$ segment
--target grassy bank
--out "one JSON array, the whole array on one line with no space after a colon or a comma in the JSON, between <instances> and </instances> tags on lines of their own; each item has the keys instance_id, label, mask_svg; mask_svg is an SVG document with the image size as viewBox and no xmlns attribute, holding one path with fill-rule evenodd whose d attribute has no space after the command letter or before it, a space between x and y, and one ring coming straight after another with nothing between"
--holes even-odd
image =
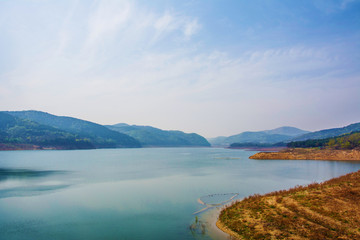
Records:
<instances>
[{"instance_id":1,"label":"grassy bank","mask_svg":"<svg viewBox=\"0 0 360 240\"><path fill-rule=\"evenodd\" d=\"M217 224L219 228L229 233L233 236L240 239L360 239L360 170L319 184L315 183L307 186L300 186L287 190L274 192L264 195L255 195L244 199L223 210L220 215Z\"/></svg>"}]
</instances>

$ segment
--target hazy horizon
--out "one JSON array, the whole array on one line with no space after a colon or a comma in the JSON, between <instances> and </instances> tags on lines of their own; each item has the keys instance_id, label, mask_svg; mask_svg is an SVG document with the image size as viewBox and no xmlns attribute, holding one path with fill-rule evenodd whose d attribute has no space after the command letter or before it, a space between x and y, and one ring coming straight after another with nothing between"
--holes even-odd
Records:
<instances>
[{"instance_id":1,"label":"hazy horizon","mask_svg":"<svg viewBox=\"0 0 360 240\"><path fill-rule=\"evenodd\" d=\"M132 125L148 125L163 129L197 133L208 138L233 135L245 131L258 131L290 126L310 131L340 127L360 121L360 50L360 0L268 1L141 1L36 1L6 1L0 1L0 111L37 110L61 116L69 116L102 124L126 123Z\"/></svg>"}]
</instances>

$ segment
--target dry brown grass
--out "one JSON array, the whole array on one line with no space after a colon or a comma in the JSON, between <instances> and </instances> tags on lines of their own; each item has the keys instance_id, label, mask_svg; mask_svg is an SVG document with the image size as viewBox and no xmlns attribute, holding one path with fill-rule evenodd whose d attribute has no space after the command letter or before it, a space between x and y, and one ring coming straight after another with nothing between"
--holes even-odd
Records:
<instances>
[{"instance_id":1,"label":"dry brown grass","mask_svg":"<svg viewBox=\"0 0 360 240\"><path fill-rule=\"evenodd\" d=\"M319 184L315 183L307 186L298 186L292 189L274 192L264 195L253 195L223 210L219 217L219 222L233 232L235 236L245 239L360 239L360 170Z\"/></svg>"}]
</instances>

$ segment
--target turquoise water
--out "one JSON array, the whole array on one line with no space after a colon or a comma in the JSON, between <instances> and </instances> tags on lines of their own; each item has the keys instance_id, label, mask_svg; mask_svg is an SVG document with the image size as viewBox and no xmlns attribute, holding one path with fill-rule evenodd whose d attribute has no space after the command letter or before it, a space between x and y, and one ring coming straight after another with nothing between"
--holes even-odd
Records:
<instances>
[{"instance_id":1,"label":"turquoise water","mask_svg":"<svg viewBox=\"0 0 360 240\"><path fill-rule=\"evenodd\" d=\"M195 220L193 213L205 207L197 202L197 198L208 199L211 203L217 199L206 196L213 194L223 201L220 194L239 193L237 199L256 193L263 193L318 181L322 181L360 169L360 162L260 160L251 160L247 158L255 152L214 148L145 148L143 149L119 149L60 151L0 151L0 239L12 240L17 239L84 239L88 240L95 239L211 239L207 230L191 231L189 227ZM203 213L199 213L199 219Z\"/></svg>"}]
</instances>

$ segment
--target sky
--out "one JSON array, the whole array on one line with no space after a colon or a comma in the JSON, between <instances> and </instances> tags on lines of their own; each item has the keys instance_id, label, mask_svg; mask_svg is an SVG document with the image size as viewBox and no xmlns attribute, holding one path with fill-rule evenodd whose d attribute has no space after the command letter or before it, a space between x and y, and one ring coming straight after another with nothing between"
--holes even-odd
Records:
<instances>
[{"instance_id":1,"label":"sky","mask_svg":"<svg viewBox=\"0 0 360 240\"><path fill-rule=\"evenodd\" d=\"M360 0L305 0L301 1L285 0L207 0L171 1L151 0L105 0L101 1L79 0L0 0L0 110L39 110L62 116L70 116L103 124L125 123L198 133L206 137L227 136L246 131L256 131L285 126L292 126L312 131L343 126L360 121Z\"/></svg>"}]
</instances>

